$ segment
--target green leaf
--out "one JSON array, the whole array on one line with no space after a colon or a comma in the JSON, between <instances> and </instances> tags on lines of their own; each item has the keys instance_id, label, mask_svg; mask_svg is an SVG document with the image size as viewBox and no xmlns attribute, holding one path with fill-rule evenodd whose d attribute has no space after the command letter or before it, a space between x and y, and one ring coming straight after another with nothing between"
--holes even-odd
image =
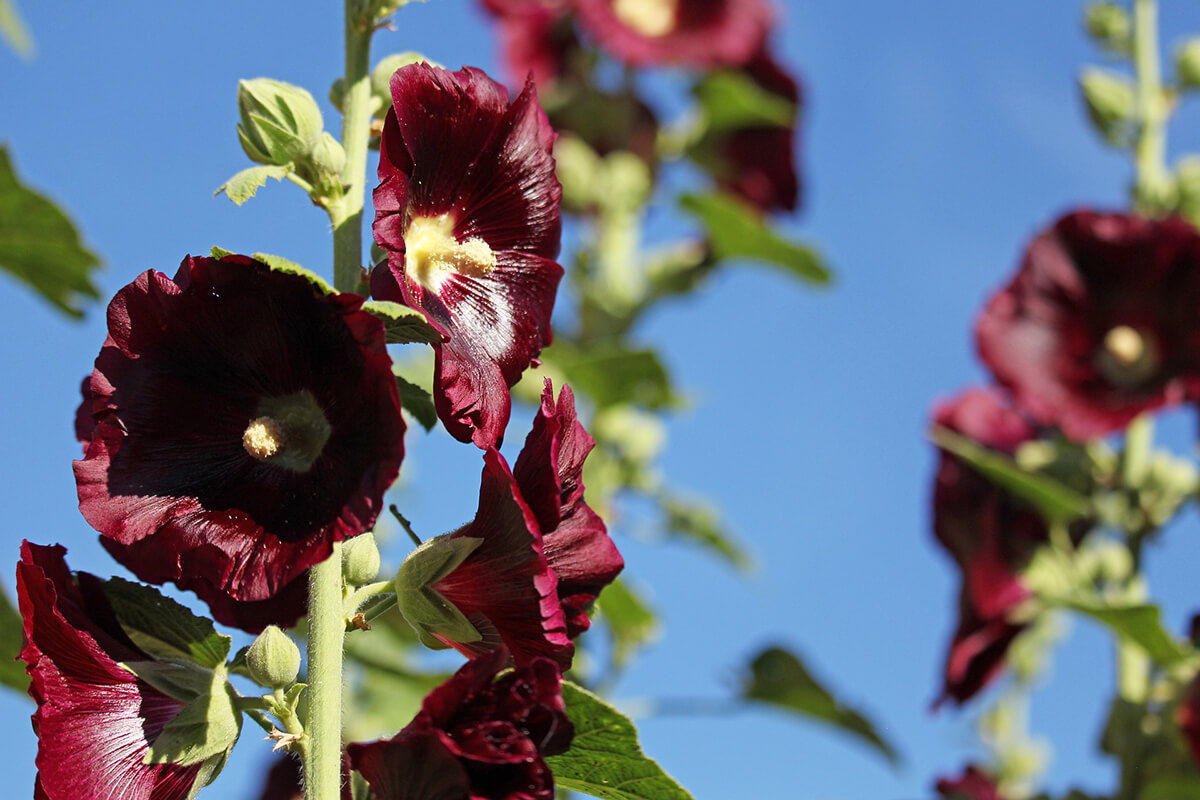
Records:
<instances>
[{"instance_id":1,"label":"green leaf","mask_svg":"<svg viewBox=\"0 0 1200 800\"><path fill-rule=\"evenodd\" d=\"M680 207L700 220L706 231L714 258L720 260L744 258L761 261L780 268L790 275L815 285L825 285L831 283L832 275L817 252L809 247L786 239L779 235L759 213L743 201L724 194L686 194L680 197Z\"/></svg>"},{"instance_id":2,"label":"green leaf","mask_svg":"<svg viewBox=\"0 0 1200 800\"><path fill-rule=\"evenodd\" d=\"M384 321L387 344L403 344L414 343L437 344L443 341L442 335L431 325L426 320L421 312L391 301L366 301L362 309Z\"/></svg>"},{"instance_id":3,"label":"green leaf","mask_svg":"<svg viewBox=\"0 0 1200 800\"><path fill-rule=\"evenodd\" d=\"M3 589L0 589L0 683L23 693L27 691L29 681L24 664L16 660L23 646L23 620Z\"/></svg>"},{"instance_id":4,"label":"green leaf","mask_svg":"<svg viewBox=\"0 0 1200 800\"><path fill-rule=\"evenodd\" d=\"M1139 800L1180 800L1200 797L1200 777L1193 775L1168 775L1153 779L1139 794Z\"/></svg>"},{"instance_id":5,"label":"green leaf","mask_svg":"<svg viewBox=\"0 0 1200 800\"><path fill-rule=\"evenodd\" d=\"M941 426L934 426L931 435L933 442L948 452L964 460L990 480L1033 507L1049 522L1067 523L1092 514L1089 499L1051 477L1025 471L1012 459L1005 455L991 450L970 439Z\"/></svg>"},{"instance_id":6,"label":"green leaf","mask_svg":"<svg viewBox=\"0 0 1200 800\"><path fill-rule=\"evenodd\" d=\"M581 792L606 800L691 800L691 796L654 761L642 753L635 728L631 721L595 695L568 681L563 681L562 690L567 713L575 728L575 735L569 750L563 754L547 758L557 785L562 788Z\"/></svg>"},{"instance_id":7,"label":"green leaf","mask_svg":"<svg viewBox=\"0 0 1200 800\"><path fill-rule=\"evenodd\" d=\"M100 294L93 282L91 273L100 263L99 258L81 244L78 233L68 217L45 197L21 185L12 166L6 147L0 146L0 267L31 287L45 299L70 316L83 316L79 306L82 300L99 298Z\"/></svg>"},{"instance_id":8,"label":"green leaf","mask_svg":"<svg viewBox=\"0 0 1200 800\"><path fill-rule=\"evenodd\" d=\"M17 9L14 0L0 0L0 35L20 57L27 59L33 55L34 48L32 38Z\"/></svg>"},{"instance_id":9,"label":"green leaf","mask_svg":"<svg viewBox=\"0 0 1200 800\"><path fill-rule=\"evenodd\" d=\"M787 99L765 89L742 71L730 70L721 70L710 73L694 87L693 92L699 103L710 131L722 131L753 127L785 127L791 125L796 111L796 105Z\"/></svg>"},{"instance_id":10,"label":"green leaf","mask_svg":"<svg viewBox=\"0 0 1200 800\"><path fill-rule=\"evenodd\" d=\"M185 766L222 756L230 750L239 736L242 716L236 709L223 665L212 672L209 690L187 704L166 725L151 745L144 759L145 764L172 763Z\"/></svg>"},{"instance_id":11,"label":"green leaf","mask_svg":"<svg viewBox=\"0 0 1200 800\"><path fill-rule=\"evenodd\" d=\"M283 257L267 253L255 252L250 257L265 264L273 270L296 275L304 278L323 294L332 294L336 291L323 277L297 263ZM236 253L214 245L210 250L211 258L220 259Z\"/></svg>"},{"instance_id":12,"label":"green leaf","mask_svg":"<svg viewBox=\"0 0 1200 800\"><path fill-rule=\"evenodd\" d=\"M215 632L211 621L198 617L182 605L162 595L154 588L115 577L105 583L104 590L118 621L134 643L150 655L163 659L181 658L188 659L209 668L223 667L231 647L231 638Z\"/></svg>"},{"instance_id":13,"label":"green leaf","mask_svg":"<svg viewBox=\"0 0 1200 800\"><path fill-rule=\"evenodd\" d=\"M544 355L545 359L561 370L576 392L587 394L599 409L623 403L631 403L654 409L668 407L675 403L669 377L655 350L630 350L616 343L598 345L585 351L578 350L564 342L554 346L553 351Z\"/></svg>"},{"instance_id":14,"label":"green leaf","mask_svg":"<svg viewBox=\"0 0 1200 800\"><path fill-rule=\"evenodd\" d=\"M613 637L613 661L616 667L624 666L636 650L656 639L661 632L656 615L643 598L632 589L624 579L617 579L603 590L596 602L602 618L607 625Z\"/></svg>"},{"instance_id":15,"label":"green leaf","mask_svg":"<svg viewBox=\"0 0 1200 800\"><path fill-rule=\"evenodd\" d=\"M753 563L749 555L735 539L722 528L719 513L712 506L705 503L665 495L658 498L659 504L664 516L664 526L669 534L701 546L732 564L738 570L746 572L752 569Z\"/></svg>"},{"instance_id":16,"label":"green leaf","mask_svg":"<svg viewBox=\"0 0 1200 800\"><path fill-rule=\"evenodd\" d=\"M269 177L282 181L290 171L290 166L263 165L247 168L237 173L230 178L213 193L214 197L222 193L239 206L244 203L256 194L257 190L265 185Z\"/></svg>"},{"instance_id":17,"label":"green leaf","mask_svg":"<svg viewBox=\"0 0 1200 800\"><path fill-rule=\"evenodd\" d=\"M1163 626L1159 607L1154 605L1109 606L1086 600L1072 600L1058 601L1050 600L1051 604L1071 609L1084 614L1103 624L1123 639L1139 646L1154 661L1162 667L1171 667L1191 655L1191 650L1169 634Z\"/></svg>"},{"instance_id":18,"label":"green leaf","mask_svg":"<svg viewBox=\"0 0 1200 800\"><path fill-rule=\"evenodd\" d=\"M412 415L427 432L432 430L438 419L433 399L429 391L409 381L397 372L393 365L393 372L396 382L402 409Z\"/></svg>"},{"instance_id":19,"label":"green leaf","mask_svg":"<svg viewBox=\"0 0 1200 800\"><path fill-rule=\"evenodd\" d=\"M898 764L899 756L892 746L879 736L872 724L856 710L843 705L824 687L816 680L797 656L780 647L769 647L757 655L750 664L750 674L745 680L742 693L743 699L772 705L834 726L866 743L884 755L894 764Z\"/></svg>"},{"instance_id":20,"label":"green leaf","mask_svg":"<svg viewBox=\"0 0 1200 800\"><path fill-rule=\"evenodd\" d=\"M160 691L183 702L189 702L208 692L211 688L212 670L189 660L165 660L156 660L121 662L121 666Z\"/></svg>"}]
</instances>

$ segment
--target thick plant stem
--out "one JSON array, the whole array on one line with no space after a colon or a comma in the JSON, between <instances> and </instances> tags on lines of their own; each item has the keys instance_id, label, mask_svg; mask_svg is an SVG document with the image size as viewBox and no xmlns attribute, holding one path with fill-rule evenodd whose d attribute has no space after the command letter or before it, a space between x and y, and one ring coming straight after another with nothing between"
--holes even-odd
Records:
<instances>
[{"instance_id":1,"label":"thick plant stem","mask_svg":"<svg viewBox=\"0 0 1200 800\"><path fill-rule=\"evenodd\" d=\"M1166 153L1166 124L1168 110L1162 84L1160 61L1156 0L1134 0L1133 58L1137 81L1138 116L1140 127L1135 149L1136 178L1135 191L1135 207L1139 213L1150 215L1163 209L1165 194L1169 192L1170 182L1165 163Z\"/></svg>"},{"instance_id":2,"label":"thick plant stem","mask_svg":"<svg viewBox=\"0 0 1200 800\"><path fill-rule=\"evenodd\" d=\"M341 543L336 543L330 558L310 569L309 586L307 704L308 714L305 728L308 741L304 761L305 785L305 800L337 800L341 795L341 744L342 663L345 625L342 615Z\"/></svg>"}]
</instances>

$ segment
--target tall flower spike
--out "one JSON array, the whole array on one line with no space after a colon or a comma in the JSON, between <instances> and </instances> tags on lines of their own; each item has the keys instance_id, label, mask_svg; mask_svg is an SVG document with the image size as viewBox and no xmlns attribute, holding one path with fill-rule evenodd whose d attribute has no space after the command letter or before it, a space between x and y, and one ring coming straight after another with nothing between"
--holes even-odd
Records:
<instances>
[{"instance_id":1,"label":"tall flower spike","mask_svg":"<svg viewBox=\"0 0 1200 800\"><path fill-rule=\"evenodd\" d=\"M1194 397L1200 384L1197 313L1200 303L1200 234L1182 219L1149 220L1127 215L1079 211L1063 217L1033 241L1015 278L989 301L977 323L978 352L1000 382L1013 391L1017 405L1041 423L1057 425L1070 439L1084 439L1120 430L1139 414Z\"/></svg>"},{"instance_id":2,"label":"tall flower spike","mask_svg":"<svg viewBox=\"0 0 1200 800\"><path fill-rule=\"evenodd\" d=\"M510 106L505 88L474 67L453 72L420 63L402 67L391 79L394 108L389 111L382 136L374 236L389 258L372 273L372 295L419 309L446 339L435 347L435 407L450 434L485 449L500 444L510 413L510 388L551 339L550 318L562 269L554 260L559 250L561 189L551 153L554 137L531 80Z\"/></svg>"},{"instance_id":3,"label":"tall flower spike","mask_svg":"<svg viewBox=\"0 0 1200 800\"><path fill-rule=\"evenodd\" d=\"M63 546L41 546L23 542L17 572L17 594L24 625L24 645L20 655L31 678L30 693L38 707L32 718L38 737L36 797L53 800L181 800L192 796L193 788L208 768L203 762L185 766L169 763L144 763L151 744L185 704L136 677L118 662L150 661L150 657L135 646L120 627L95 577L80 573L77 585L67 568Z\"/></svg>"},{"instance_id":4,"label":"tall flower spike","mask_svg":"<svg viewBox=\"0 0 1200 800\"><path fill-rule=\"evenodd\" d=\"M365 744L350 744L347 749L354 769L364 775L376 800L554 800L553 777L544 757L566 752L573 736L573 727L565 712L558 669L549 660L539 659L496 678L508 658L503 650L471 660L425 698L421 710L410 724L391 739Z\"/></svg>"},{"instance_id":5,"label":"tall flower spike","mask_svg":"<svg viewBox=\"0 0 1200 800\"><path fill-rule=\"evenodd\" d=\"M109 333L86 390L77 430L88 437L85 458L74 463L81 511L112 555L141 579L153 583L172 581L205 599L217 620L255 632L272 623L289 627L305 611L304 571L328 556L333 544L371 528L402 459L404 426L381 323L361 310L362 298L352 294L321 295L305 278L280 272L240 255L222 259L186 258L173 280L151 270L120 291L108 308Z\"/></svg>"}]
</instances>

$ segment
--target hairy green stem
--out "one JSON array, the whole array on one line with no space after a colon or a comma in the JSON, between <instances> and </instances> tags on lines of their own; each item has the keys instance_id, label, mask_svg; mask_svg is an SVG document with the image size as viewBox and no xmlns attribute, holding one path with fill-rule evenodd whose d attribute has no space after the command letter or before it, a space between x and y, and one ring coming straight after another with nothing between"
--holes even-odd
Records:
<instances>
[{"instance_id":1,"label":"hairy green stem","mask_svg":"<svg viewBox=\"0 0 1200 800\"><path fill-rule=\"evenodd\" d=\"M1164 194L1169 190L1170 181L1166 168L1166 124L1168 112L1161 76L1156 0L1134 0L1133 58L1137 81L1139 132L1135 148L1136 183L1135 188L1135 206L1137 211L1144 214L1152 214L1163 209Z\"/></svg>"}]
</instances>

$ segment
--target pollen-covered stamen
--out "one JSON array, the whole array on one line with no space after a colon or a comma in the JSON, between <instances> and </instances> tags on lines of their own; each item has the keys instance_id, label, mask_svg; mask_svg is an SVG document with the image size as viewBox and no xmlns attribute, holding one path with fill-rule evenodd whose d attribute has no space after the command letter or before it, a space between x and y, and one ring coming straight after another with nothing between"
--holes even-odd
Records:
<instances>
[{"instance_id":1,"label":"pollen-covered stamen","mask_svg":"<svg viewBox=\"0 0 1200 800\"><path fill-rule=\"evenodd\" d=\"M1104 347L1111 357L1119 364L1123 366L1130 366L1136 363L1145 354L1146 344L1140 333L1132 327L1125 325L1119 325L1109 330L1105 336Z\"/></svg>"},{"instance_id":2,"label":"pollen-covered stamen","mask_svg":"<svg viewBox=\"0 0 1200 800\"><path fill-rule=\"evenodd\" d=\"M453 234L454 222L449 213L435 217L417 217L412 219L405 233L405 272L424 287L436 291L451 273L474 276L486 274L496 267L497 259L487 242L475 236L459 242Z\"/></svg>"},{"instance_id":3,"label":"pollen-covered stamen","mask_svg":"<svg viewBox=\"0 0 1200 800\"><path fill-rule=\"evenodd\" d=\"M275 419L269 416L260 416L250 422L243 433L242 444L247 453L258 460L266 460L278 454L285 447L287 440L286 429Z\"/></svg>"},{"instance_id":4,"label":"pollen-covered stamen","mask_svg":"<svg viewBox=\"0 0 1200 800\"><path fill-rule=\"evenodd\" d=\"M637 32L648 37L659 37L670 33L676 26L678 0L615 0L613 10L618 19L623 23Z\"/></svg>"},{"instance_id":5,"label":"pollen-covered stamen","mask_svg":"<svg viewBox=\"0 0 1200 800\"><path fill-rule=\"evenodd\" d=\"M1116 325L1105 334L1098 358L1099 366L1104 376L1117 385L1121 386L1139 383L1150 377L1158 370L1160 363L1158 352L1153 341L1136 328L1128 325Z\"/></svg>"}]
</instances>

